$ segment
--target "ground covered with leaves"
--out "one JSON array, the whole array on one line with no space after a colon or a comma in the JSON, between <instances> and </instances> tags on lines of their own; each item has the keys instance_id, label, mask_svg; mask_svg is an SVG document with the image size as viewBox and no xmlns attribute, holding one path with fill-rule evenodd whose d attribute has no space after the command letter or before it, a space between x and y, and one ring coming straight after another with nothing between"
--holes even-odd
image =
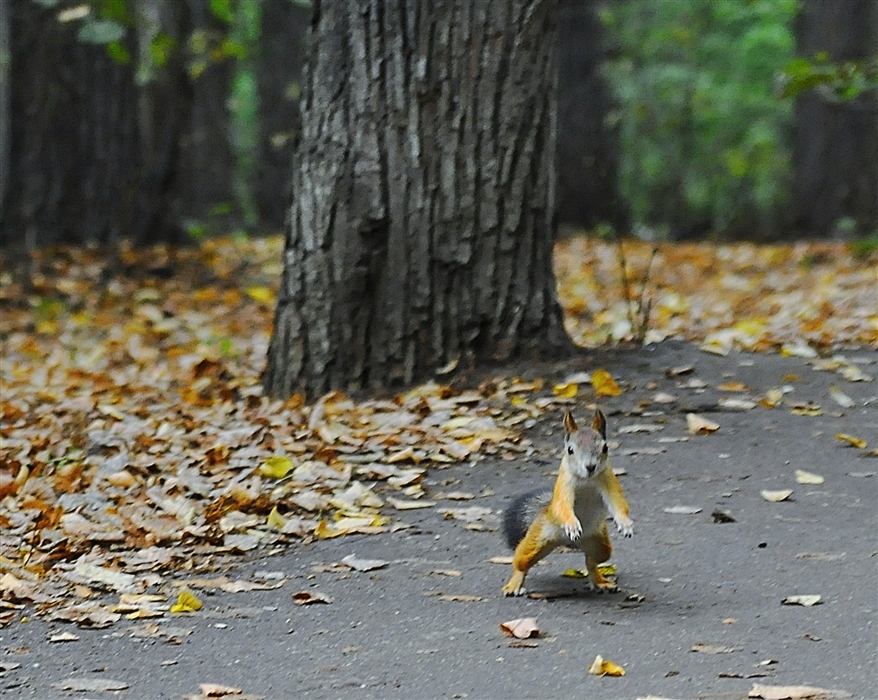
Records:
<instances>
[{"instance_id":1,"label":"ground covered with leaves","mask_svg":"<svg viewBox=\"0 0 878 700\"><path fill-rule=\"evenodd\" d=\"M435 506L436 494L426 498L421 482L430 465L478 461L490 455L509 460L532 454L533 446L520 434L555 403L566 401L594 377L598 394L622 391L606 372L581 373L558 385L537 378L496 377L471 390L431 382L394 397L357 401L335 392L308 406L298 395L285 402L266 397L260 386L280 272L281 239L258 240L215 239L191 249L122 250L54 249L39 252L28 267L0 272L0 379L2 386L0 469L0 588L6 609L0 617L7 624L24 610L96 627L192 609L199 601L164 585L169 573L210 571L219 556L266 548L295 540L399 529L403 511ZM878 277L875 254L855 256L843 245L820 243L781 247L686 245L611 244L575 238L558 244L555 263L570 335L582 345L631 340L655 342L674 336L699 342L707 353L726 354L734 348L804 356L852 381L872 379L844 359L845 346L875 345L878 340ZM449 507L446 515L478 525L478 511ZM109 604L94 597L106 589L123 595ZM474 494L449 491L442 498L466 502ZM783 392L762 397L771 406L782 400Z\"/></svg>"}]
</instances>

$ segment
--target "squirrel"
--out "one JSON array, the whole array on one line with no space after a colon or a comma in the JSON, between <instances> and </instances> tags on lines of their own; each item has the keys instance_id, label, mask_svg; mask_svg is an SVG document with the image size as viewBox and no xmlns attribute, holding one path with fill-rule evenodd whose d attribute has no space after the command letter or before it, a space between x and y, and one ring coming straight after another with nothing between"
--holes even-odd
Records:
<instances>
[{"instance_id":1,"label":"squirrel","mask_svg":"<svg viewBox=\"0 0 878 700\"><path fill-rule=\"evenodd\" d=\"M567 545L579 548L585 553L589 587L600 592L614 592L618 590L616 583L606 578L598 569L599 564L608 560L612 552L606 521L608 512L625 538L633 536L633 522L628 516L629 508L620 484L609 463L605 415L597 408L591 428L578 428L570 412L565 413L563 424L565 429L564 449L554 489L539 489L520 496L505 510L503 528L509 546L515 550L512 576L502 590L506 596L522 595L526 592L523 585L528 570L558 546Z\"/></svg>"}]
</instances>

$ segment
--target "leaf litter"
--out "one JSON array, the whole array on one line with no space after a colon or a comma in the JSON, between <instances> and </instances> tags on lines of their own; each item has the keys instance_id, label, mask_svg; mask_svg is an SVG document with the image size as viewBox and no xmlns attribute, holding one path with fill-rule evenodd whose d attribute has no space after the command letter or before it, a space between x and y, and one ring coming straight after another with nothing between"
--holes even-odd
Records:
<instances>
[{"instance_id":1,"label":"leaf litter","mask_svg":"<svg viewBox=\"0 0 878 700\"><path fill-rule=\"evenodd\" d=\"M61 248L34 252L28 279L0 272L3 404L0 413L0 549L4 573L0 593L10 606L34 605L34 612L95 628L113 624L123 614L133 619L162 614L172 605L154 600L115 605L80 600L99 591L135 595L163 585L177 571L215 570L217 557L288 542L385 531L405 524L394 519L410 508L432 508L421 483L427 468L499 455L508 459L530 454L533 448L520 434L521 426L590 385L590 395L616 396L622 391L614 377L601 368L569 375L561 386L539 379L498 377L471 391L432 382L391 398L358 401L334 391L307 405L300 395L283 402L264 396L258 377L267 353L283 244L280 237L247 241L217 238L187 250L164 246L107 253L95 249ZM868 270L837 245L820 260L834 259L837 275L805 276L799 263L812 247L764 248L746 246L666 246L658 253L652 340L679 335L714 346L810 355L815 348L825 356L834 339L857 344L874 340L872 313L864 299ZM616 254L605 243L572 241L559 243L556 258L561 298L573 338L585 346L629 337L612 277ZM871 381L871 377L841 355L811 358L815 369L838 373L845 381ZM470 529L491 529L492 514L476 509L445 509L444 516L464 521ZM221 590L246 592L248 582L227 582ZM668 376L683 377L695 370L688 366L667 370ZM629 256L634 266L642 252L636 243ZM676 397L658 393L656 403L673 403ZM701 433L716 430L710 423L689 428ZM845 404L841 389L831 392L836 403ZM720 390L744 391L731 381ZM749 411L753 402L729 407ZM673 268L673 285L662 276Z\"/></svg>"}]
</instances>

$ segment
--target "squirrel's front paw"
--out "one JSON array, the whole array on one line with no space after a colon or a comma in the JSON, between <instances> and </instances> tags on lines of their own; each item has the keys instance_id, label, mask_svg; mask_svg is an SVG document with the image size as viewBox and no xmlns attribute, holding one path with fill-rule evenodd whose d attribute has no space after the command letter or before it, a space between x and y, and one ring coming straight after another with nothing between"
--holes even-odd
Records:
<instances>
[{"instance_id":1,"label":"squirrel's front paw","mask_svg":"<svg viewBox=\"0 0 878 700\"><path fill-rule=\"evenodd\" d=\"M566 535L571 541L576 542L582 536L582 526L579 520L575 519L574 521L564 526L563 528Z\"/></svg>"},{"instance_id":2,"label":"squirrel's front paw","mask_svg":"<svg viewBox=\"0 0 878 700\"><path fill-rule=\"evenodd\" d=\"M616 518L614 520L619 532L626 538L633 536L633 521L628 518L620 519L622 518Z\"/></svg>"}]
</instances>

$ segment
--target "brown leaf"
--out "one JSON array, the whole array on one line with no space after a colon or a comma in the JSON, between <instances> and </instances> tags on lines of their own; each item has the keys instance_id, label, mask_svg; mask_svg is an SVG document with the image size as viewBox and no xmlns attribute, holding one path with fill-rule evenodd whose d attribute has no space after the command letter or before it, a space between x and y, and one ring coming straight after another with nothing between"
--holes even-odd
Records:
<instances>
[{"instance_id":1,"label":"brown leaf","mask_svg":"<svg viewBox=\"0 0 878 700\"><path fill-rule=\"evenodd\" d=\"M324 604L329 604L333 602L330 597L317 591L299 591L292 595L293 602L297 605Z\"/></svg>"}]
</instances>

